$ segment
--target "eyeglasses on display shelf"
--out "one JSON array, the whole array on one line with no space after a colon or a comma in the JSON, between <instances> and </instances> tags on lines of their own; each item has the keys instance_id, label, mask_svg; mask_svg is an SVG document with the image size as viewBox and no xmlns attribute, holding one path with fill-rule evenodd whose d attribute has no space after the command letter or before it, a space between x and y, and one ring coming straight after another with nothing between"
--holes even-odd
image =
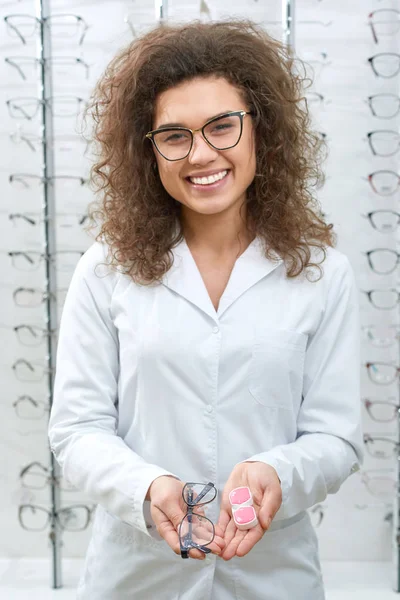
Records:
<instances>
[{"instance_id":1,"label":"eyeglasses on display shelf","mask_svg":"<svg viewBox=\"0 0 400 600\"><path fill-rule=\"evenodd\" d=\"M367 137L368 143L373 155L385 157L395 155L400 149L400 135L397 131L391 130L375 130L367 133Z\"/></svg>"},{"instance_id":2,"label":"eyeglasses on display shelf","mask_svg":"<svg viewBox=\"0 0 400 600\"><path fill-rule=\"evenodd\" d=\"M395 289L375 289L366 291L365 290L361 290L362 293L366 294L366 296L371 305L378 309L383 310L389 310L393 309L397 307L400 301L400 293Z\"/></svg>"},{"instance_id":3,"label":"eyeglasses on display shelf","mask_svg":"<svg viewBox=\"0 0 400 600\"><path fill-rule=\"evenodd\" d=\"M400 410L400 406L397 401L395 397L389 397L386 401L382 400L375 400L366 398L362 401L364 405L367 412L371 419L377 422L390 422L396 419Z\"/></svg>"},{"instance_id":4,"label":"eyeglasses on display shelf","mask_svg":"<svg viewBox=\"0 0 400 600\"><path fill-rule=\"evenodd\" d=\"M78 261L84 253L84 251L74 250L61 250L55 252L50 256L38 251L12 251L7 253L11 258L13 267L19 270L26 271L32 271L37 270L42 263L47 260L51 261L59 271L73 271Z\"/></svg>"},{"instance_id":5,"label":"eyeglasses on display shelf","mask_svg":"<svg viewBox=\"0 0 400 600\"><path fill-rule=\"evenodd\" d=\"M366 367L368 375L371 381L379 385L388 385L395 382L398 378L400 372L400 368L388 362L381 362L369 362L364 365Z\"/></svg>"},{"instance_id":6,"label":"eyeglasses on display shelf","mask_svg":"<svg viewBox=\"0 0 400 600\"><path fill-rule=\"evenodd\" d=\"M315 92L309 92L305 94L305 98L308 106L312 109L320 108L328 105L331 104L331 100L327 98L322 94Z\"/></svg>"},{"instance_id":7,"label":"eyeglasses on display shelf","mask_svg":"<svg viewBox=\"0 0 400 600\"><path fill-rule=\"evenodd\" d=\"M35 307L39 306L49 298L60 303L64 303L68 288L60 288L57 290L55 295L50 293L50 294L39 288L18 287L20 288L15 289L13 293L13 299L16 305L22 307Z\"/></svg>"},{"instance_id":8,"label":"eyeglasses on display shelf","mask_svg":"<svg viewBox=\"0 0 400 600\"><path fill-rule=\"evenodd\" d=\"M17 326L13 327L14 332L16 333L18 340L22 345L27 346L39 346L49 338L49 336L56 336L58 332L54 330L50 331L44 328L28 324L22 324Z\"/></svg>"},{"instance_id":9,"label":"eyeglasses on display shelf","mask_svg":"<svg viewBox=\"0 0 400 600\"><path fill-rule=\"evenodd\" d=\"M383 469L369 469L364 471L360 471L361 480L368 492L372 495L378 498L386 498L389 500L393 497L396 492L398 485L395 479L395 473L393 469Z\"/></svg>"},{"instance_id":10,"label":"eyeglasses on display shelf","mask_svg":"<svg viewBox=\"0 0 400 600\"><path fill-rule=\"evenodd\" d=\"M27 213L13 213L9 214L9 219L16 228L26 229L25 225L29 228L33 228L43 224L44 220L51 221L50 217L46 219L41 213ZM88 214L83 213L79 214L73 213L57 213L53 220L56 226L61 228L70 229L76 227L85 227L89 217Z\"/></svg>"},{"instance_id":11,"label":"eyeglasses on display shelf","mask_svg":"<svg viewBox=\"0 0 400 600\"><path fill-rule=\"evenodd\" d=\"M398 95L390 93L381 93L369 96L366 101L371 111L372 115L378 118L383 119L390 119L395 117L399 114L400 110L400 98Z\"/></svg>"},{"instance_id":12,"label":"eyeglasses on display shelf","mask_svg":"<svg viewBox=\"0 0 400 600\"><path fill-rule=\"evenodd\" d=\"M367 325L362 327L362 330L366 338L371 345L378 348L387 348L393 346L400 341L400 325L392 324L390 325Z\"/></svg>"},{"instance_id":13,"label":"eyeglasses on display shelf","mask_svg":"<svg viewBox=\"0 0 400 600\"><path fill-rule=\"evenodd\" d=\"M392 78L398 75L400 71L400 54L387 52L389 53L379 53L367 59L371 67L373 72L377 77L388 78Z\"/></svg>"},{"instance_id":14,"label":"eyeglasses on display shelf","mask_svg":"<svg viewBox=\"0 0 400 600\"><path fill-rule=\"evenodd\" d=\"M59 134L50 139L47 144L60 154L68 154L76 149L77 143L80 146L85 145L85 150L80 154L85 156L89 145L79 134ZM9 134L9 138L14 144L21 145L25 148L26 147L33 152L41 151L43 146L43 137L34 133L24 131L20 122L17 122L15 131Z\"/></svg>"},{"instance_id":15,"label":"eyeglasses on display shelf","mask_svg":"<svg viewBox=\"0 0 400 600\"><path fill-rule=\"evenodd\" d=\"M39 462L35 461L22 468L19 474L19 478L23 487L31 489L40 490L44 489L49 485L53 484L60 488L64 492L76 491L76 488L71 485L62 477L51 477L51 470Z\"/></svg>"},{"instance_id":16,"label":"eyeglasses on display shelf","mask_svg":"<svg viewBox=\"0 0 400 600\"><path fill-rule=\"evenodd\" d=\"M400 254L394 250L387 248L376 248L376 249L362 253L368 258L368 264L372 271L378 274L382 275L389 274L394 272L399 262Z\"/></svg>"},{"instance_id":17,"label":"eyeglasses on display shelf","mask_svg":"<svg viewBox=\"0 0 400 600\"><path fill-rule=\"evenodd\" d=\"M373 228L382 233L392 233L396 231L400 223L400 213L392 210L381 209L375 210L361 215L368 219Z\"/></svg>"},{"instance_id":18,"label":"eyeglasses on display shelf","mask_svg":"<svg viewBox=\"0 0 400 600\"><path fill-rule=\"evenodd\" d=\"M21 78L25 81L33 75L38 75L39 68L44 65L47 68L51 68L54 73L58 73L66 75L71 74L77 75L79 77L82 73L85 79L89 79L89 65L82 59L78 57L63 56L59 56L46 59L42 59L28 56L11 56L4 59L6 63L17 71ZM64 68L66 67L73 67L69 71Z\"/></svg>"},{"instance_id":19,"label":"eyeglasses on display shelf","mask_svg":"<svg viewBox=\"0 0 400 600\"><path fill-rule=\"evenodd\" d=\"M40 19L35 16L27 14L11 14L4 17L5 22L8 34L19 39L24 45L32 38L40 33L40 26L43 24L48 27L54 39L64 41L75 41L81 46L89 28L88 24L81 16L73 14L65 14L53 15Z\"/></svg>"},{"instance_id":20,"label":"eyeglasses on display shelf","mask_svg":"<svg viewBox=\"0 0 400 600\"><path fill-rule=\"evenodd\" d=\"M372 173L367 176L367 179L373 191L377 194L383 196L388 196L392 195L396 193L400 184L400 176L395 172L391 170L380 170Z\"/></svg>"},{"instance_id":21,"label":"eyeglasses on display shelf","mask_svg":"<svg viewBox=\"0 0 400 600\"><path fill-rule=\"evenodd\" d=\"M381 459L389 459L394 457L398 457L400 444L394 440L387 437L382 436L372 436L366 432L363 437L364 444L369 455L374 458Z\"/></svg>"},{"instance_id":22,"label":"eyeglasses on display shelf","mask_svg":"<svg viewBox=\"0 0 400 600\"><path fill-rule=\"evenodd\" d=\"M49 374L54 372L54 369L49 369L46 365L39 361L31 361L21 358L15 361L11 367L14 372L15 376L19 381L24 382L37 383L43 380L45 375Z\"/></svg>"},{"instance_id":23,"label":"eyeglasses on display shelf","mask_svg":"<svg viewBox=\"0 0 400 600\"><path fill-rule=\"evenodd\" d=\"M46 418L47 420L50 409L49 403L43 401L34 399L31 395L22 395L13 402L13 406L15 410L17 417L23 420L27 420L32 421L41 420Z\"/></svg>"},{"instance_id":24,"label":"eyeglasses on display shelf","mask_svg":"<svg viewBox=\"0 0 400 600\"><path fill-rule=\"evenodd\" d=\"M9 182L15 189L22 189L37 188L45 183L59 184L64 189L73 191L77 191L88 183L88 180L83 177L72 175L57 175L46 177L34 174L26 173L15 173L9 175Z\"/></svg>"},{"instance_id":25,"label":"eyeglasses on display shelf","mask_svg":"<svg viewBox=\"0 0 400 600\"><path fill-rule=\"evenodd\" d=\"M44 531L51 523L53 516L57 524L62 530L75 532L85 530L89 525L94 508L84 505L76 505L65 507L54 513L41 506L30 504L24 504L19 506L18 517L20 525L25 529L31 531Z\"/></svg>"},{"instance_id":26,"label":"eyeglasses on display shelf","mask_svg":"<svg viewBox=\"0 0 400 600\"><path fill-rule=\"evenodd\" d=\"M368 16L369 24L374 42L378 44L382 37L393 35L397 34L400 30L400 11L390 8L384 8L372 11Z\"/></svg>"},{"instance_id":27,"label":"eyeglasses on display shelf","mask_svg":"<svg viewBox=\"0 0 400 600\"><path fill-rule=\"evenodd\" d=\"M80 115L86 103L82 97L70 95L61 95L47 98L44 100L34 97L17 97L6 100L6 103L10 117L14 119L22 119L31 120L37 115L39 115L39 108L46 105L52 113L54 117L76 117Z\"/></svg>"}]
</instances>

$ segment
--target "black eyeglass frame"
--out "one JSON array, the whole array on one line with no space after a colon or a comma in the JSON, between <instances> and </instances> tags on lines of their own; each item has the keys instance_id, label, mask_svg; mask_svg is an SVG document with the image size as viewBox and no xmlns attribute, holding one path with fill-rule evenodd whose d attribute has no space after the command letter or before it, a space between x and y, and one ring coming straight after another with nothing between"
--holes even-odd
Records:
<instances>
[{"instance_id":1,"label":"black eyeglass frame","mask_svg":"<svg viewBox=\"0 0 400 600\"><path fill-rule=\"evenodd\" d=\"M161 156L167 160L173 162L187 158L192 149L194 141L194 133L201 132L203 138L209 146L218 151L230 149L234 147L239 143L242 136L243 128L243 120L246 115L256 116L253 111L247 111L241 110L239 111L233 111L216 116L209 120L200 128L192 130L193 129L178 126L174 127L164 127L154 130L148 132L145 137L151 140L154 146ZM230 117L228 116L239 116L240 120L240 133L237 142L231 146L224 148L218 148L211 143L206 137L204 131L205 127L211 123L222 118ZM159 149L154 138L155 134L170 131L178 131L188 131L191 135L191 144L189 150L183 157L176 159L168 159Z\"/></svg>"},{"instance_id":2,"label":"black eyeglass frame","mask_svg":"<svg viewBox=\"0 0 400 600\"><path fill-rule=\"evenodd\" d=\"M179 537L181 557L184 559L189 559L189 550L192 548L198 549L206 555L212 551L205 545L200 545L193 541L191 533L191 529L189 526L189 532L184 536L182 536L181 532L183 524L186 518L191 523L192 515L199 516L202 520L206 520L211 524L213 533L212 539L207 544L211 544L215 536L215 527L211 520L203 515L195 513L193 509L197 506L202 506L210 503L215 500L217 493L215 486L211 481L206 484L191 482L185 484L182 490L182 497L187 507L187 511L179 526L178 533ZM193 492L190 488L197 485L204 486L201 492L197 496L195 500L190 500L193 496ZM201 501L212 488L214 490L214 494L212 498L203 502ZM185 490L188 489L189 501L185 498Z\"/></svg>"}]
</instances>

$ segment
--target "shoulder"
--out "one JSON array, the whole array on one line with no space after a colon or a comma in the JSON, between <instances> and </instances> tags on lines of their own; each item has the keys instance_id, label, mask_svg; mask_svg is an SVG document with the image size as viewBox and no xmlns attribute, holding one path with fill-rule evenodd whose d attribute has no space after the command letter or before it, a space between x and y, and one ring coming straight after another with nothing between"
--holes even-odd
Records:
<instances>
[{"instance_id":1,"label":"shoulder","mask_svg":"<svg viewBox=\"0 0 400 600\"><path fill-rule=\"evenodd\" d=\"M97 289L102 288L111 291L115 286L120 273L115 267L111 267L109 263L109 247L106 243L94 242L85 252L77 264L74 274L74 279L87 284L88 287Z\"/></svg>"},{"instance_id":2,"label":"shoulder","mask_svg":"<svg viewBox=\"0 0 400 600\"><path fill-rule=\"evenodd\" d=\"M344 276L355 276L349 260L345 254L335 248L329 246L324 248L324 252L321 248L311 248L311 262L320 266L322 273L321 282L325 282L326 284Z\"/></svg>"}]
</instances>

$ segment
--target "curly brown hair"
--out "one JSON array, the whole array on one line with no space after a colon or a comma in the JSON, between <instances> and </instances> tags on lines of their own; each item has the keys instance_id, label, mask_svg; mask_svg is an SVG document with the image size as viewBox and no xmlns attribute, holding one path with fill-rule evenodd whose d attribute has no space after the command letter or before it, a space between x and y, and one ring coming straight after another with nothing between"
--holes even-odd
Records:
<instances>
[{"instance_id":1,"label":"curly brown hair","mask_svg":"<svg viewBox=\"0 0 400 600\"><path fill-rule=\"evenodd\" d=\"M144 285L159 282L172 265L174 255L171 251L183 238L180 210L181 204L166 192L155 167L153 148L145 135L152 127L156 97L162 92L192 78L215 76L224 78L236 88L255 115L253 120L256 136L256 175L247 190L247 219L254 234L263 239L266 257L273 260L277 253L284 261L288 277L295 277L308 267L319 266L326 258L326 246L334 246L333 226L325 222L313 192L324 180L321 164L326 147L320 135L313 131L304 93L307 78L304 63L293 57L284 45L268 35L262 27L247 19L203 23L197 20L186 24L159 25L133 41L115 56L94 88L86 113L93 118L93 138L96 158L91 170L91 181L98 198L92 205L90 212L92 228L100 224L96 239L106 242L109 248L109 264L120 268L137 282ZM312 246L322 249L322 261L312 262Z\"/></svg>"}]
</instances>

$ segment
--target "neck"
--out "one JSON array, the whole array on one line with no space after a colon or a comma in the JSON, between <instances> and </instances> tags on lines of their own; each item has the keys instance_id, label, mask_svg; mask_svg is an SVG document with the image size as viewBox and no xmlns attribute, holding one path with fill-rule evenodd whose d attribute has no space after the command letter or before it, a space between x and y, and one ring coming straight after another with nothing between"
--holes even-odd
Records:
<instances>
[{"instance_id":1,"label":"neck","mask_svg":"<svg viewBox=\"0 0 400 600\"><path fill-rule=\"evenodd\" d=\"M205 215L186 210L182 210L181 216L184 234L186 242L191 249L197 250L206 251L213 255L220 256L242 251L251 243L255 236L249 229L247 225L245 212L242 211L243 214L229 215L222 214L214 215Z\"/></svg>"}]
</instances>

